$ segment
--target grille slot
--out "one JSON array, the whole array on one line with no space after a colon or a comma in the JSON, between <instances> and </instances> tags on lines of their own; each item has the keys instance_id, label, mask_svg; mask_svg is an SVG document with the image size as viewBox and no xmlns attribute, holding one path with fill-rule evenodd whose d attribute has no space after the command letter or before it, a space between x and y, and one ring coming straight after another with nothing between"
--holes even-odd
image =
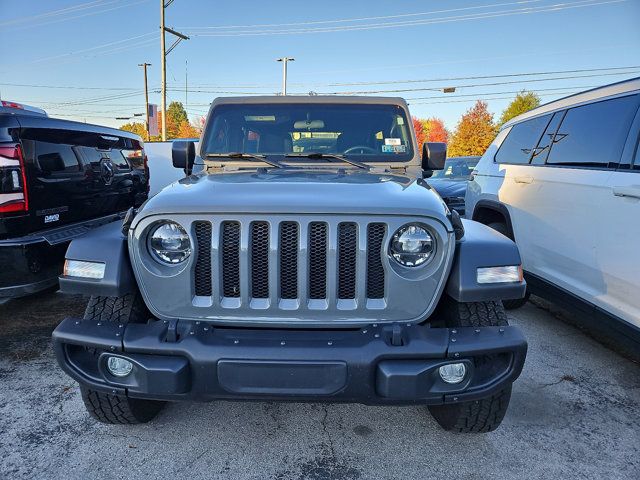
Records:
<instances>
[{"instance_id":1,"label":"grille slot","mask_svg":"<svg viewBox=\"0 0 640 480\"><path fill-rule=\"evenodd\" d=\"M197 221L194 225L197 246L196 253L196 260L194 276L195 295L200 296L212 296L212 290L211 250L212 230L211 223L203 221Z\"/></svg>"},{"instance_id":2,"label":"grille slot","mask_svg":"<svg viewBox=\"0 0 640 480\"><path fill-rule=\"evenodd\" d=\"M251 236L250 240L251 250L251 296L254 298L269 298L269 292L269 224L265 221L251 223Z\"/></svg>"},{"instance_id":3,"label":"grille slot","mask_svg":"<svg viewBox=\"0 0 640 480\"><path fill-rule=\"evenodd\" d=\"M299 232L297 223L293 222L282 222L280 225L280 284L280 297L284 299L296 299L298 296L298 252Z\"/></svg>"},{"instance_id":4,"label":"grille slot","mask_svg":"<svg viewBox=\"0 0 640 480\"><path fill-rule=\"evenodd\" d=\"M236 222L224 222L222 225L221 237L222 249L222 284L224 297L240 298L240 223Z\"/></svg>"},{"instance_id":5,"label":"grille slot","mask_svg":"<svg viewBox=\"0 0 640 480\"><path fill-rule=\"evenodd\" d=\"M309 228L309 299L325 299L327 296L326 288L327 278L327 224L322 222L311 222Z\"/></svg>"},{"instance_id":6,"label":"grille slot","mask_svg":"<svg viewBox=\"0 0 640 480\"><path fill-rule=\"evenodd\" d=\"M382 260L382 244L386 230L386 225L382 223L370 223L367 228L367 271L366 294L368 298L375 299L379 299L384 298L385 275Z\"/></svg>"},{"instance_id":7,"label":"grille slot","mask_svg":"<svg viewBox=\"0 0 640 480\"><path fill-rule=\"evenodd\" d=\"M356 269L357 247L357 225L354 223L340 223L338 229L338 299L354 299L356 296Z\"/></svg>"}]
</instances>

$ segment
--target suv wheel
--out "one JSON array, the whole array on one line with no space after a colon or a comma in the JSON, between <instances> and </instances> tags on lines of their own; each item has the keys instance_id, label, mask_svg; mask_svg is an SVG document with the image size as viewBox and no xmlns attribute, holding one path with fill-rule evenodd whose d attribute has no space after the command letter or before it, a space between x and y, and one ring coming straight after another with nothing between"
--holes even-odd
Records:
<instances>
[{"instance_id":1,"label":"suv wheel","mask_svg":"<svg viewBox=\"0 0 640 480\"><path fill-rule=\"evenodd\" d=\"M144 423L153 419L164 406L164 402L131 398L126 396L109 394L81 386L82 399L89 414L95 419L103 423L112 424L131 424ZM90 297L83 319L98 319L102 321L115 322L121 324L146 322L150 315L138 292L120 297Z\"/></svg>"},{"instance_id":2,"label":"suv wheel","mask_svg":"<svg viewBox=\"0 0 640 480\"><path fill-rule=\"evenodd\" d=\"M506 413L511 395L511 385L488 397L478 400L449 405L434 405L428 407L433 417L444 430L463 433L481 433L493 431L500 425ZM460 303L446 297L440 313L445 317L446 327L470 327L503 326L509 325L501 302L476 302ZM491 362L491 356L486 356L480 359L475 359L477 364Z\"/></svg>"}]
</instances>

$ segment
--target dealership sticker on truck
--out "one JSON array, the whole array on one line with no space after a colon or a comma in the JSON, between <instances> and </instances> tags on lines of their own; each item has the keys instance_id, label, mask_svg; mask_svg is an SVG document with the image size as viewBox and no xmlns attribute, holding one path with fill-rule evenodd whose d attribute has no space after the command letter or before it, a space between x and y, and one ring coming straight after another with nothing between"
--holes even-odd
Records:
<instances>
[{"instance_id":1,"label":"dealership sticker on truck","mask_svg":"<svg viewBox=\"0 0 640 480\"><path fill-rule=\"evenodd\" d=\"M50 223L54 222L59 221L59 214L54 214L50 215L46 215L44 219L44 223Z\"/></svg>"},{"instance_id":2,"label":"dealership sticker on truck","mask_svg":"<svg viewBox=\"0 0 640 480\"><path fill-rule=\"evenodd\" d=\"M382 152L385 153L405 153L406 151L406 145L382 145Z\"/></svg>"}]
</instances>

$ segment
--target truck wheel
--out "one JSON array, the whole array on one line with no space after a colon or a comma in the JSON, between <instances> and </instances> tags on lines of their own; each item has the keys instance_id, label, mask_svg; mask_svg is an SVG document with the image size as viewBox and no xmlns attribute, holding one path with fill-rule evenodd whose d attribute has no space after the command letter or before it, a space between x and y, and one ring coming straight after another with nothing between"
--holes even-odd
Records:
<instances>
[{"instance_id":1,"label":"truck wheel","mask_svg":"<svg viewBox=\"0 0 640 480\"><path fill-rule=\"evenodd\" d=\"M530 295L530 294L527 290L524 297L525 298L508 300L503 300L502 303L505 309L508 310L513 310L519 308L523 306L528 302Z\"/></svg>"},{"instance_id":2,"label":"truck wheel","mask_svg":"<svg viewBox=\"0 0 640 480\"><path fill-rule=\"evenodd\" d=\"M428 407L433 417L444 430L463 433L481 433L493 431L500 425L506 413L511 395L511 385L488 397L479 400L447 405L434 405ZM441 309L441 314L445 317L446 327L470 327L503 326L508 325L506 314L500 302L478 302L458 303L447 297L443 299L444 304ZM492 357L488 356L476 360L476 364L490 362Z\"/></svg>"},{"instance_id":3,"label":"truck wheel","mask_svg":"<svg viewBox=\"0 0 640 480\"><path fill-rule=\"evenodd\" d=\"M165 402L130 398L125 396L105 393L81 386L81 393L86 409L93 418L103 423L112 424L135 424L148 422L154 418L163 407ZM139 293L137 292L120 297L91 297L83 318L123 324L130 323L141 323L146 322L150 315Z\"/></svg>"}]
</instances>

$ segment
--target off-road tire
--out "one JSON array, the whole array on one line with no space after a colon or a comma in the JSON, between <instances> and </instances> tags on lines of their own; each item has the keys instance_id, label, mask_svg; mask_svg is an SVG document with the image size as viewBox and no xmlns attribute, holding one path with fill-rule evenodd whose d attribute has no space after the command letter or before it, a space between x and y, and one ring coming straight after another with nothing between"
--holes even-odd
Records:
<instances>
[{"instance_id":1,"label":"off-road tire","mask_svg":"<svg viewBox=\"0 0 640 480\"><path fill-rule=\"evenodd\" d=\"M103 423L112 424L136 424L148 422L154 418L163 407L165 402L130 398L125 396L111 394L93 390L81 385L81 393L83 401L88 412L93 418ZM137 292L120 297L91 297L84 314L84 319L90 319L121 324L146 322L150 315L139 293Z\"/></svg>"},{"instance_id":2,"label":"off-road tire","mask_svg":"<svg viewBox=\"0 0 640 480\"><path fill-rule=\"evenodd\" d=\"M86 409L93 418L103 423L110 424L136 424L145 423L155 418L164 406L164 402L129 398L125 396L116 395L95 391L85 387L81 387L81 393Z\"/></svg>"},{"instance_id":3,"label":"off-road tire","mask_svg":"<svg viewBox=\"0 0 640 480\"><path fill-rule=\"evenodd\" d=\"M524 298L519 299L505 300L502 301L503 305L506 310L513 310L519 308L523 306L528 302L530 295L529 291L527 290ZM499 222L496 222L486 225L509 238L515 241L512 234L509 230L505 223Z\"/></svg>"},{"instance_id":4,"label":"off-road tire","mask_svg":"<svg viewBox=\"0 0 640 480\"><path fill-rule=\"evenodd\" d=\"M433 417L444 430L463 433L483 433L495 430L501 423L506 413L511 395L511 385L488 397L479 400L445 405L434 405L428 407ZM447 327L470 327L503 326L508 325L507 317L501 302L473 302L461 303L445 297L439 312L444 316ZM491 361L489 357L479 360L482 361Z\"/></svg>"}]
</instances>

